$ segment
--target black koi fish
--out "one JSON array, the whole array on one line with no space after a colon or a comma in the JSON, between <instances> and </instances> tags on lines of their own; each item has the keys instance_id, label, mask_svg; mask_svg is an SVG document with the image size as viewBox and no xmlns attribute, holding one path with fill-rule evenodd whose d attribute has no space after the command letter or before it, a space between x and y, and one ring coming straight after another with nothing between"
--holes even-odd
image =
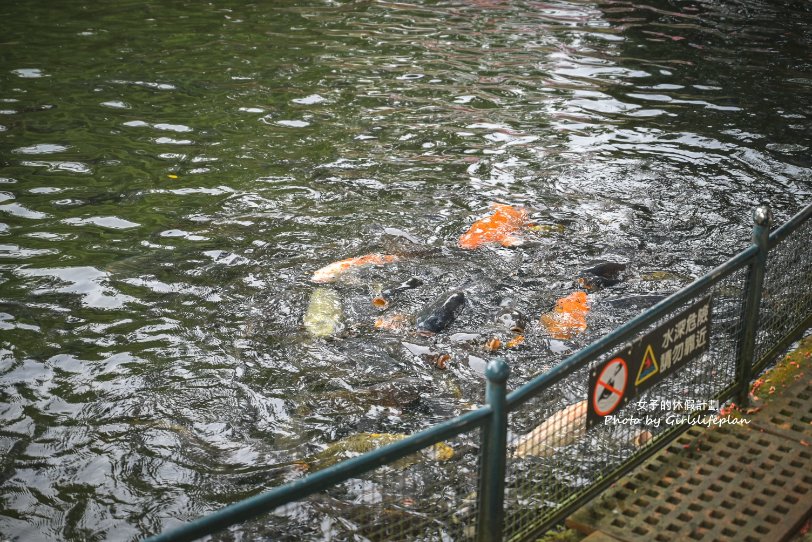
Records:
<instances>
[{"instance_id":1,"label":"black koi fish","mask_svg":"<svg viewBox=\"0 0 812 542\"><path fill-rule=\"evenodd\" d=\"M396 295L401 292L419 287L424 283L417 277L412 277L406 281L397 285L392 286L383 290L380 295L373 298L372 303L374 306L380 309L385 309Z\"/></svg>"},{"instance_id":2,"label":"black koi fish","mask_svg":"<svg viewBox=\"0 0 812 542\"><path fill-rule=\"evenodd\" d=\"M425 309L417 318L417 327L418 333L428 335L434 334L446 328L455 320L457 312L465 304L465 296L463 292L458 291L444 296Z\"/></svg>"}]
</instances>

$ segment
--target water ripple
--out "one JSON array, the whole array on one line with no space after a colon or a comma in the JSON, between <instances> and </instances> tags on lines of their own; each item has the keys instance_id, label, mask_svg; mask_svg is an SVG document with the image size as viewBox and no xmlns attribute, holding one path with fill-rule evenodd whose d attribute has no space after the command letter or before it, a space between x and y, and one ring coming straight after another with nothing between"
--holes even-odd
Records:
<instances>
[{"instance_id":1,"label":"water ripple","mask_svg":"<svg viewBox=\"0 0 812 542\"><path fill-rule=\"evenodd\" d=\"M160 90L175 90L176 86L172 84L168 83L163 83L147 81L138 81L116 80L110 81L115 84L126 85L133 85Z\"/></svg>"},{"instance_id":2,"label":"water ripple","mask_svg":"<svg viewBox=\"0 0 812 542\"><path fill-rule=\"evenodd\" d=\"M21 247L17 245L4 244L0 244L0 258L5 258L24 259L46 255L58 254L60 252L55 249L34 249Z\"/></svg>"},{"instance_id":3,"label":"water ripple","mask_svg":"<svg viewBox=\"0 0 812 542\"><path fill-rule=\"evenodd\" d=\"M0 212L7 213L14 216L24 218L36 220L40 220L51 217L50 215L45 213L29 209L22 205L17 203L8 204L0 205Z\"/></svg>"},{"instance_id":4,"label":"water ripple","mask_svg":"<svg viewBox=\"0 0 812 542\"><path fill-rule=\"evenodd\" d=\"M59 161L24 161L20 163L25 166L36 167L44 167L51 171L57 172L62 171L73 173L87 174L92 172L91 168L85 164L79 162Z\"/></svg>"},{"instance_id":5,"label":"water ripple","mask_svg":"<svg viewBox=\"0 0 812 542\"><path fill-rule=\"evenodd\" d=\"M51 154L63 152L69 149L69 146L54 144L38 144L33 146L16 148L11 151L20 154Z\"/></svg>"},{"instance_id":6,"label":"water ripple","mask_svg":"<svg viewBox=\"0 0 812 542\"><path fill-rule=\"evenodd\" d=\"M90 25L84 7L65 4L58 26L30 0L2 3L7 70L0 74L3 156L0 198L0 449L5 455L0 532L14 540L138 539L302 474L289 466L358 431L409 433L472 407L482 396L482 367L492 355L474 338L496 333L492 317L506 297L533 321L573 288L573 276L604 259L630 263L627 281L594 295L588 331L572 340L552 341L537 328L528 330L522 350L505 351L517 386L639 311L608 304L607 299L667 295L747 244L754 201L770 200L779 221L812 196L809 121L812 110L810 11L803 6L759 0L630 3L624 0L331 2L199 4L193 11L165 2L98 4ZM413 276L424 282L394 303L407 321L444 292L463 287L470 302L447 333L428 339L376 328L372 295ZM393 265L362 267L331 287L341 303L347 333L327 341L309 337L303 325L315 270L334 261L370 253L401 255ZM456 240L494 202L526 205L535 225L520 247L462 251ZM297 509L300 519L278 528L271 517L261 538L309 538L296 530L334 520L325 510ZM374 394L392 383L417 395L418 407L381 405ZM453 358L444 373L421 360L424 350L448 352ZM657 271L670 279L645 280ZM463 456L454 468L471 468Z\"/></svg>"},{"instance_id":7,"label":"water ripple","mask_svg":"<svg viewBox=\"0 0 812 542\"><path fill-rule=\"evenodd\" d=\"M19 68L21 69L16 69L11 72L19 77L24 78L36 78L47 77L48 75L43 72L43 70L35 68Z\"/></svg>"},{"instance_id":8,"label":"water ripple","mask_svg":"<svg viewBox=\"0 0 812 542\"><path fill-rule=\"evenodd\" d=\"M66 268L47 268L43 269L31 268L18 269L15 273L27 277L53 277L69 284L62 286L44 286L32 289L32 294L37 296L52 293L67 293L81 295L83 305L94 308L111 309L122 308L128 303L137 301L133 297L119 293L106 284L109 275L92 267L68 267Z\"/></svg>"},{"instance_id":9,"label":"water ripple","mask_svg":"<svg viewBox=\"0 0 812 542\"><path fill-rule=\"evenodd\" d=\"M138 227L141 224L117 217L111 216L93 216L95 217L77 218L70 218L62 220L63 223L73 225L77 225L81 226L90 224L106 228L115 229L126 229Z\"/></svg>"}]
</instances>

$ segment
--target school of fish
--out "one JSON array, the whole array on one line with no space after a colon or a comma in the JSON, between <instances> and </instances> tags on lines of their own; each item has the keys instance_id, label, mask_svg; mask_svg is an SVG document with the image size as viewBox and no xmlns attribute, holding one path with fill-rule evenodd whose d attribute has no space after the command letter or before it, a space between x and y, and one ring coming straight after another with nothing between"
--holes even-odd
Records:
<instances>
[{"instance_id":1,"label":"school of fish","mask_svg":"<svg viewBox=\"0 0 812 542\"><path fill-rule=\"evenodd\" d=\"M580 272L574 282L578 290L558 299L552 309L539 318L538 326L550 339L569 340L586 330L590 303L587 291L591 292L620 282L626 265L613 262L606 262ZM583 436L586 430L587 401L579 401L556 412L530 432L515 441L514 457L538 456L543 457L551 455L556 449L571 444ZM458 247L468 251L489 246L515 247L523 243L522 231L534 228L524 207L492 203L489 214L477 220L459 237ZM440 296L419 313L415 319L401 312L385 314L375 320L374 328L394 332L407 332L410 327L415 333L429 336L441 332L449 326L466 304L465 291L457 290ZM304 321L305 328L312 336L323 338L336 336L345 328L339 295L333 290L320 287L313 292ZM395 254L370 253L337 261L316 270L311 277L311 282L322 285L335 282L355 271L368 266L382 266L400 261L402 257ZM527 320L523 315L508 305L496 318L497 322L514 334L511 339L503 341L496 337L486 340L483 346L484 350L494 352L503 347L516 348L523 343ZM372 305L382 311L386 310L401 293L422 286L424 282L415 276L384 289L372 299ZM433 353L434 367L445 368L450 358L448 354ZM641 434L634 437L633 444L644 445L652 436Z\"/></svg>"}]
</instances>

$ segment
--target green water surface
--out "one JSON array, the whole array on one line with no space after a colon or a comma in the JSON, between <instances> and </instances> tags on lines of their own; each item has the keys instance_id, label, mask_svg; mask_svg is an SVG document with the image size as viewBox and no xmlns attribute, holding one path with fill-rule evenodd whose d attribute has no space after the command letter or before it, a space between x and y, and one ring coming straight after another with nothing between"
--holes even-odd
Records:
<instances>
[{"instance_id":1,"label":"green water surface","mask_svg":"<svg viewBox=\"0 0 812 542\"><path fill-rule=\"evenodd\" d=\"M812 199L812 11L808 2L687 0L506 2L494 0L445 1L101 2L23 0L2 3L0 49L0 540L135 540L302 475L289 466L356 432L408 434L482 402L482 338L501 332L492 321L500 302L508 298L535 323L559 296L570 294L577 271L605 259L629 264L624 283L593 295L588 331L568 341L552 340L535 324L526 332L525 347L507 353L515 386L639 312L639 305L605 301L669 294L746 246L752 207L767 200L782 221ZM373 252L401 254L399 263L364 269L336 285L347 326L338 339L313 339L302 326L315 270L334 261ZM381 331L372 326L379 314L368 301L382 288L415 276L425 282L389 310L409 318L446 291L464 289L467 307L445 333L427 339L405 330ZM536 225L520 248L459 249L456 239L493 201L526 206ZM305 539L311 516L285 519L289 540ZM448 370L437 370L425 352L452 354ZM452 335L461 332L481 334L471 343Z\"/></svg>"}]
</instances>

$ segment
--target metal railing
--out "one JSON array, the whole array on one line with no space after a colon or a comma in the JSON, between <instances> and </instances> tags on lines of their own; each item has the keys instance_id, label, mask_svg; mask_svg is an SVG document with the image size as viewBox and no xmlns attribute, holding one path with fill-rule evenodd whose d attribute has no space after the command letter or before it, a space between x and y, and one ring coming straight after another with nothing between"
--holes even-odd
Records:
<instances>
[{"instance_id":1,"label":"metal railing","mask_svg":"<svg viewBox=\"0 0 812 542\"><path fill-rule=\"evenodd\" d=\"M769 235L770 212L759 206L754 215L753 243L738 255L511 393L505 391L509 370L504 360L492 360L487 367L486 406L243 501L149 539L153 542L192 540L242 522L238 535L247 539L392 541L396 540L447 541L474 540L479 542L533 540L690 427L686 414L714 412L716 404L732 398L746 403L750 379L812 324L812 204ZM713 302L706 351L617 409L622 423L597 425L586 430L589 373L709 295Z\"/></svg>"}]
</instances>

